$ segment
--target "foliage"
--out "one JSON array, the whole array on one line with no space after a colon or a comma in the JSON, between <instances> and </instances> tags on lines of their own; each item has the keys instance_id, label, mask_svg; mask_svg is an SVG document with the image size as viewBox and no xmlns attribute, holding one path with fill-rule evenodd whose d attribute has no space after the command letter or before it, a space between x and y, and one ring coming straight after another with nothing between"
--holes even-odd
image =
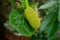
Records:
<instances>
[{"instance_id":1,"label":"foliage","mask_svg":"<svg viewBox=\"0 0 60 40\"><path fill-rule=\"evenodd\" d=\"M45 10L44 12L45 12L46 16L44 16L44 18L42 18L41 27L39 28L37 35L39 35L39 38L35 36L34 34L35 34L36 30L35 29L31 28L31 26L29 25L28 21L26 20L24 12L27 6L30 6L30 7L36 7L35 5L37 5L37 3L27 4L33 1L32 0L29 0L29 2L28 2L28 0L20 0L21 1L21 4L19 3L20 5L17 6L16 8L10 12L10 15L9 15L9 21L12 29L13 28L14 30L17 31L18 33L21 33L23 36L28 36L33 38L31 38L31 40L33 39L33 40L40 40L40 36L42 32L45 31L47 35L46 35L48 39L47 40L49 40L50 38L53 37L55 34L56 33L57 29L59 26L58 26L60 22L60 0L47 0L48 2L45 3L38 8L39 10ZM16 1L15 0L9 0L10 3L13 5L15 5L16 4ZM20 8L20 7L23 7L23 8ZM48 10L46 11L46 10ZM38 34L38 33L40 33ZM19 8L18 8L19 7ZM17 8L17 9L16 9ZM33 35L34 35L34 36ZM45 40L46 40L46 39Z\"/></svg>"},{"instance_id":2,"label":"foliage","mask_svg":"<svg viewBox=\"0 0 60 40\"><path fill-rule=\"evenodd\" d=\"M15 9L11 11L9 18L9 22L11 26L11 28L12 28L19 33L24 36L32 36L34 34L35 30L30 27L25 18L23 13L25 12L23 10Z\"/></svg>"}]
</instances>

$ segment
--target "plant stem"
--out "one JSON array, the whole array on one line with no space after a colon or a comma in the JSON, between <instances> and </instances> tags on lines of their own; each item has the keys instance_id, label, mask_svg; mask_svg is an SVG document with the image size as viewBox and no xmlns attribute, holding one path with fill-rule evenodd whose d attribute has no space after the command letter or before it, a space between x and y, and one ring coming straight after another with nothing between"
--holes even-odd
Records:
<instances>
[{"instance_id":1,"label":"plant stem","mask_svg":"<svg viewBox=\"0 0 60 40\"><path fill-rule=\"evenodd\" d=\"M29 6L28 0L25 0L26 4L26 7L30 7Z\"/></svg>"}]
</instances>

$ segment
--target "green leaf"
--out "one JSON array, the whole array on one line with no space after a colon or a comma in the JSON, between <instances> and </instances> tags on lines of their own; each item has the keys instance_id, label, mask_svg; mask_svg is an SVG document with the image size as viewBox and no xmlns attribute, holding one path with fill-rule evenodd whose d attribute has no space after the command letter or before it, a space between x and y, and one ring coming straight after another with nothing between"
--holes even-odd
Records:
<instances>
[{"instance_id":1,"label":"green leaf","mask_svg":"<svg viewBox=\"0 0 60 40\"><path fill-rule=\"evenodd\" d=\"M49 2L39 7L39 9L46 9L54 6L54 4L55 6L57 2L56 1L53 1Z\"/></svg>"},{"instance_id":2,"label":"green leaf","mask_svg":"<svg viewBox=\"0 0 60 40\"><path fill-rule=\"evenodd\" d=\"M16 0L7 0L13 5L17 4L16 3Z\"/></svg>"},{"instance_id":3,"label":"green leaf","mask_svg":"<svg viewBox=\"0 0 60 40\"><path fill-rule=\"evenodd\" d=\"M33 3L29 6L33 7L37 7L38 5L38 3L36 2Z\"/></svg>"},{"instance_id":4,"label":"green leaf","mask_svg":"<svg viewBox=\"0 0 60 40\"><path fill-rule=\"evenodd\" d=\"M54 20L51 20L56 18L54 18L56 15L55 11L50 11L44 18L43 20L40 28L40 32L44 31L47 26L47 25L52 24L50 22Z\"/></svg>"},{"instance_id":5,"label":"green leaf","mask_svg":"<svg viewBox=\"0 0 60 40\"><path fill-rule=\"evenodd\" d=\"M59 8L58 11L59 9L58 15L58 19L60 23L60 6L59 4Z\"/></svg>"},{"instance_id":6,"label":"green leaf","mask_svg":"<svg viewBox=\"0 0 60 40\"><path fill-rule=\"evenodd\" d=\"M16 9L14 10L12 10L9 16L9 22L11 26L11 28L12 28L16 31L24 36L30 37L31 36L35 33L35 30L31 28L31 27L25 18L24 14L24 10L20 9L22 10Z\"/></svg>"},{"instance_id":7,"label":"green leaf","mask_svg":"<svg viewBox=\"0 0 60 40\"><path fill-rule=\"evenodd\" d=\"M51 24L46 27L46 32L48 37L50 37L54 36L56 31L57 31L58 25L58 20L56 18L55 21L54 19L52 23L51 21Z\"/></svg>"}]
</instances>

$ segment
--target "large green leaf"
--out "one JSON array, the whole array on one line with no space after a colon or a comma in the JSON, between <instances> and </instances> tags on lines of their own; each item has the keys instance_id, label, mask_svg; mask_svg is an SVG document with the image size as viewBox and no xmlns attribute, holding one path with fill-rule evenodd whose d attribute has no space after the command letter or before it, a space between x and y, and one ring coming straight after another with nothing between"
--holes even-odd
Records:
<instances>
[{"instance_id":1,"label":"large green leaf","mask_svg":"<svg viewBox=\"0 0 60 40\"><path fill-rule=\"evenodd\" d=\"M28 37L32 36L35 32L35 30L31 28L29 24L25 18L24 16L24 12L21 8L21 10L17 9L13 10L12 10L9 16L9 22L11 26L11 28L12 28L19 33L24 36L28 36Z\"/></svg>"},{"instance_id":2,"label":"large green leaf","mask_svg":"<svg viewBox=\"0 0 60 40\"><path fill-rule=\"evenodd\" d=\"M51 19L56 19L54 18L56 15L55 11L50 11L44 18L41 25L40 30L41 33L44 29L45 31L45 29L47 26L47 25L51 24L51 22L55 21Z\"/></svg>"}]
</instances>

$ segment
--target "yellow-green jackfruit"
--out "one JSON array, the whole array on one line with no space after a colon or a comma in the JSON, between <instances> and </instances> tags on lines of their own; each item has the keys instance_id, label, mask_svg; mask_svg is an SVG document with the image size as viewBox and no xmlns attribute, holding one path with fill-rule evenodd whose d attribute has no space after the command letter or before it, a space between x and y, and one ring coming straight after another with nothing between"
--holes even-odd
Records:
<instances>
[{"instance_id":1,"label":"yellow-green jackfruit","mask_svg":"<svg viewBox=\"0 0 60 40\"><path fill-rule=\"evenodd\" d=\"M27 20L33 29L38 29L39 28L41 24L40 25L41 22L39 21L41 21L39 17L37 12L32 8L31 7L27 7L25 10L25 15Z\"/></svg>"}]
</instances>

